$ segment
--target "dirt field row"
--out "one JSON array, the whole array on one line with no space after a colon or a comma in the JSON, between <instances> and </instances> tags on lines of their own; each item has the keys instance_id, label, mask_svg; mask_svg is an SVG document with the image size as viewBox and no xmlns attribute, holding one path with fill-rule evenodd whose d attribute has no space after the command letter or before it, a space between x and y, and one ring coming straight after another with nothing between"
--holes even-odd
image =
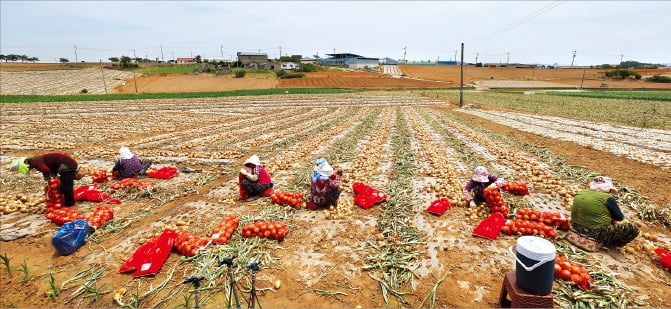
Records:
<instances>
[{"instance_id":1,"label":"dirt field row","mask_svg":"<svg viewBox=\"0 0 671 309\"><path fill-rule=\"evenodd\" d=\"M109 93L200 92L279 88L336 88L359 89L411 89L456 88L460 79L459 66L384 66L395 68L396 75L374 73L359 71L338 71L305 73L305 78L279 80L274 78L249 76L242 78L235 78L228 76L173 74L162 74L146 76L137 75L135 81L128 72L105 70ZM472 86L490 88L569 88L582 86L586 88L661 89L671 89L671 83L652 83L640 80L605 80L600 75L601 69L587 69L583 80L583 69L550 69L492 68L465 67L464 79L467 84ZM85 88L91 93L104 93L104 88L99 71L94 68L79 70L52 70L60 67L46 66L37 64L33 66L13 64L0 66L3 81L2 94L71 94L78 93ZM642 74L669 74L671 69L643 70ZM32 69L42 71L23 71L17 69ZM401 71L406 77L399 77Z\"/></svg>"},{"instance_id":2,"label":"dirt field row","mask_svg":"<svg viewBox=\"0 0 671 309\"><path fill-rule=\"evenodd\" d=\"M17 156L35 154L45 150L62 150L72 153L83 166L110 169L120 145L127 145L142 158L155 158L157 166L186 166L202 172L184 173L170 180L150 179L151 189L117 191L113 196L124 202L113 206L116 219L90 236L86 246L67 257L56 256L49 242L57 227L39 214L14 213L1 216L3 236L16 227L26 236L2 244L1 253L11 258L12 274L0 273L3 284L0 307L117 307L113 293L122 286L128 290L122 300L134 307L183 307L191 288L180 283L189 275L208 275L201 298L203 308L226 307L227 284L215 258L236 255L235 276L244 290L250 288L245 264L254 260L263 262L257 284L262 307L418 307L443 275L446 280L436 288L436 307L496 307L503 274L514 269L507 250L517 237L501 235L495 242L471 236L471 231L481 219L462 206L461 189L475 166L482 164L509 181L528 181L532 195L521 197L505 195L512 209L523 206L566 213L573 196L557 192L585 187L589 170L573 169L574 174L565 173L565 163L516 145L517 135L479 125L483 119L444 107L444 102L398 91L335 95L292 95L232 98L36 104L32 110L9 104L4 111L2 165ZM238 231L227 245L212 245L189 260L174 251L156 276L136 279L116 271L138 246L165 227L184 221L179 227L203 238L224 215L237 214L243 224L259 219L285 222L291 230L283 241L241 237ZM317 158L324 157L343 172L344 191L338 206L346 212L340 218L327 211L296 210L272 204L266 198L250 202L237 201L237 171L244 158L257 153L272 176L276 189L307 193L309 175ZM580 260L590 271L613 277L621 286L609 284L615 298L625 297L631 305L659 307L671 301L668 290L671 274L662 270L648 251L609 250L580 255ZM0 173L0 189L11 194L40 192L44 183L39 174L26 177L11 173ZM351 184L360 180L390 195L388 200L367 210L352 205ZM440 218L423 212L430 200L446 196L454 207ZM668 230L649 222L641 222L643 231L659 234L658 246L671 244ZM53 300L43 297L51 273L62 294ZM629 219L639 221L625 196L618 196ZM572 256L575 249L564 240L556 240L559 251ZM87 280L101 294L76 294ZM97 204L83 201L76 208L89 213ZM557 306L571 306L572 301L556 294ZM590 150L575 144L564 150L586 153ZM27 275L18 271L24 260L29 270ZM628 185L629 178L620 177L617 185ZM638 239L630 246L643 246L647 240ZM64 145L38 144L56 139ZM567 288L556 283L555 293ZM76 184L91 183L88 176ZM614 155L600 153L600 160ZM282 287L272 288L278 278ZM662 173L650 165L651 173Z\"/></svg>"},{"instance_id":3,"label":"dirt field row","mask_svg":"<svg viewBox=\"0 0 671 309\"><path fill-rule=\"evenodd\" d=\"M106 88L108 92L112 93L114 88L126 84L126 80L132 77L132 73L123 71L103 69L102 73L100 69L91 68L80 70L59 70L16 72L0 72L0 80L2 80L2 87L0 87L0 94L5 95L56 95L77 94L86 89L86 93L97 94L105 94Z\"/></svg>"},{"instance_id":4,"label":"dirt field row","mask_svg":"<svg viewBox=\"0 0 671 309\"><path fill-rule=\"evenodd\" d=\"M642 162L647 163L667 169L671 168L671 130L649 129L608 125L585 121L572 120L556 117L530 115L512 112L488 111L473 109L464 112L488 119L493 122L515 128L519 130L536 134L555 139L573 142L586 147L591 147L595 149L608 152Z\"/></svg>"}]
</instances>

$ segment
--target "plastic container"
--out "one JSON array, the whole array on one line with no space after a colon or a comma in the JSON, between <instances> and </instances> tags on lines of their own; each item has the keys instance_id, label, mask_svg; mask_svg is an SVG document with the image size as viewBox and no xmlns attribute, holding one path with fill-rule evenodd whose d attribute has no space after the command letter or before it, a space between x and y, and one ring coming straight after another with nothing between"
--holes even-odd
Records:
<instances>
[{"instance_id":1,"label":"plastic container","mask_svg":"<svg viewBox=\"0 0 671 309\"><path fill-rule=\"evenodd\" d=\"M510 247L509 252L516 258L516 281L518 286L527 293L543 296L548 294L552 291L552 287L554 276L554 264L556 253L556 249L554 245L548 241L542 238L533 236L523 236L517 239L517 244ZM513 249L516 249L517 253L513 253Z\"/></svg>"}]
</instances>

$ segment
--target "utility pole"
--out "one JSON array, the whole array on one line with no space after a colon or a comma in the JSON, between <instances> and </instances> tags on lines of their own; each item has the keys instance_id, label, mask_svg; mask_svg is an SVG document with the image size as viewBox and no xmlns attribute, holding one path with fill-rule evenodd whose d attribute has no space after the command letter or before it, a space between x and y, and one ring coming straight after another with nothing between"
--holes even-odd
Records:
<instances>
[{"instance_id":1,"label":"utility pole","mask_svg":"<svg viewBox=\"0 0 671 309\"><path fill-rule=\"evenodd\" d=\"M283 47L279 46L279 56L280 54L279 58L283 57L282 56L282 51L281 53L282 49L282 48Z\"/></svg>"},{"instance_id":2,"label":"utility pole","mask_svg":"<svg viewBox=\"0 0 671 309\"><path fill-rule=\"evenodd\" d=\"M164 56L163 52L162 45L160 46L161 52L161 61L165 62L164 61Z\"/></svg>"},{"instance_id":3,"label":"utility pole","mask_svg":"<svg viewBox=\"0 0 671 309\"><path fill-rule=\"evenodd\" d=\"M333 48L333 54L335 54L336 50L337 49Z\"/></svg>"},{"instance_id":4,"label":"utility pole","mask_svg":"<svg viewBox=\"0 0 671 309\"><path fill-rule=\"evenodd\" d=\"M574 50L573 52L573 56L571 64L571 67L573 67L575 58L576 56L576 52L578 51Z\"/></svg>"},{"instance_id":5,"label":"utility pole","mask_svg":"<svg viewBox=\"0 0 671 309\"><path fill-rule=\"evenodd\" d=\"M476 63L477 65L478 61L479 53L476 52L475 64Z\"/></svg>"},{"instance_id":6,"label":"utility pole","mask_svg":"<svg viewBox=\"0 0 671 309\"><path fill-rule=\"evenodd\" d=\"M623 56L625 55L621 54L620 57L621 55L620 64L621 65L623 61Z\"/></svg>"},{"instance_id":7,"label":"utility pole","mask_svg":"<svg viewBox=\"0 0 671 309\"><path fill-rule=\"evenodd\" d=\"M102 77L103 85L104 83L105 94L108 94L106 83L105 79L104 72L102 64L102 60L100 59L99 58L100 64L100 65Z\"/></svg>"},{"instance_id":8,"label":"utility pole","mask_svg":"<svg viewBox=\"0 0 671 309\"><path fill-rule=\"evenodd\" d=\"M135 69L133 69L133 75L135 90L136 95L138 92L137 87L136 76Z\"/></svg>"},{"instance_id":9,"label":"utility pole","mask_svg":"<svg viewBox=\"0 0 671 309\"><path fill-rule=\"evenodd\" d=\"M507 52L507 64L509 64L509 60L510 52Z\"/></svg>"},{"instance_id":10,"label":"utility pole","mask_svg":"<svg viewBox=\"0 0 671 309\"><path fill-rule=\"evenodd\" d=\"M580 87L582 90L583 86L583 85L585 77L586 68L583 68L583 73Z\"/></svg>"},{"instance_id":11,"label":"utility pole","mask_svg":"<svg viewBox=\"0 0 671 309\"><path fill-rule=\"evenodd\" d=\"M75 61L76 62L78 62L77 47L78 46L74 45Z\"/></svg>"},{"instance_id":12,"label":"utility pole","mask_svg":"<svg viewBox=\"0 0 671 309\"><path fill-rule=\"evenodd\" d=\"M403 50L404 49L403 63L406 64L406 60L407 46L404 46Z\"/></svg>"},{"instance_id":13,"label":"utility pole","mask_svg":"<svg viewBox=\"0 0 671 309\"><path fill-rule=\"evenodd\" d=\"M454 62L455 61L456 63L457 59L457 54L458 50L453 51L455 52Z\"/></svg>"},{"instance_id":14,"label":"utility pole","mask_svg":"<svg viewBox=\"0 0 671 309\"><path fill-rule=\"evenodd\" d=\"M461 46L461 63L460 68L461 66L460 73L460 100L459 107L461 108L463 105L463 77L464 75L463 70L463 66L464 48L464 44L462 41ZM456 59L456 54L455 56L455 61Z\"/></svg>"},{"instance_id":15,"label":"utility pole","mask_svg":"<svg viewBox=\"0 0 671 309\"><path fill-rule=\"evenodd\" d=\"M175 60L174 53L175 52L171 52L172 56L172 59L170 60Z\"/></svg>"},{"instance_id":16,"label":"utility pole","mask_svg":"<svg viewBox=\"0 0 671 309\"><path fill-rule=\"evenodd\" d=\"M223 45L220 45L220 49L222 61L224 58L223 49Z\"/></svg>"}]
</instances>

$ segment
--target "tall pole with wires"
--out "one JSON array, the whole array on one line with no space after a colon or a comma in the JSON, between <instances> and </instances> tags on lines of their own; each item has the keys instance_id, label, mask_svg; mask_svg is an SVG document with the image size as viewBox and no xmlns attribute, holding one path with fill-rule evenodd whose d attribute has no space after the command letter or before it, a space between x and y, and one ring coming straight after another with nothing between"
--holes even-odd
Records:
<instances>
[{"instance_id":1,"label":"tall pole with wires","mask_svg":"<svg viewBox=\"0 0 671 309\"><path fill-rule=\"evenodd\" d=\"M108 94L105 78L104 72L102 64L102 60L100 59L99 58L100 64L101 72L103 84L104 84L105 94Z\"/></svg>"},{"instance_id":2,"label":"tall pole with wires","mask_svg":"<svg viewBox=\"0 0 671 309\"><path fill-rule=\"evenodd\" d=\"M75 61L75 62L79 62L78 61L77 47L78 46L74 45Z\"/></svg>"},{"instance_id":3,"label":"tall pole with wires","mask_svg":"<svg viewBox=\"0 0 671 309\"><path fill-rule=\"evenodd\" d=\"M576 52L578 51L574 50L573 53L572 61L571 63L571 67L575 66L574 65L574 61L576 56Z\"/></svg>"},{"instance_id":4,"label":"tall pole with wires","mask_svg":"<svg viewBox=\"0 0 671 309\"><path fill-rule=\"evenodd\" d=\"M459 107L461 108L463 105L463 76L464 78L463 68L464 48L464 44L462 41L461 46L461 63L460 68L461 66L460 75L460 100Z\"/></svg>"}]
</instances>

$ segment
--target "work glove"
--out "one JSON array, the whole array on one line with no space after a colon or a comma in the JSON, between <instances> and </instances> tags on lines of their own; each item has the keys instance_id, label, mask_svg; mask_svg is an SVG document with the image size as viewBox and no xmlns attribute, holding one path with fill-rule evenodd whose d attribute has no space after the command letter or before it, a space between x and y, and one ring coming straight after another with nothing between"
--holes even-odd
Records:
<instances>
[{"instance_id":1,"label":"work glove","mask_svg":"<svg viewBox=\"0 0 671 309\"><path fill-rule=\"evenodd\" d=\"M476 207L477 206L475 202L472 200L469 202L469 205L472 207Z\"/></svg>"},{"instance_id":2,"label":"work glove","mask_svg":"<svg viewBox=\"0 0 671 309\"><path fill-rule=\"evenodd\" d=\"M43 177L45 181L49 181L51 178L56 177L56 174L48 173L43 173Z\"/></svg>"}]
</instances>

